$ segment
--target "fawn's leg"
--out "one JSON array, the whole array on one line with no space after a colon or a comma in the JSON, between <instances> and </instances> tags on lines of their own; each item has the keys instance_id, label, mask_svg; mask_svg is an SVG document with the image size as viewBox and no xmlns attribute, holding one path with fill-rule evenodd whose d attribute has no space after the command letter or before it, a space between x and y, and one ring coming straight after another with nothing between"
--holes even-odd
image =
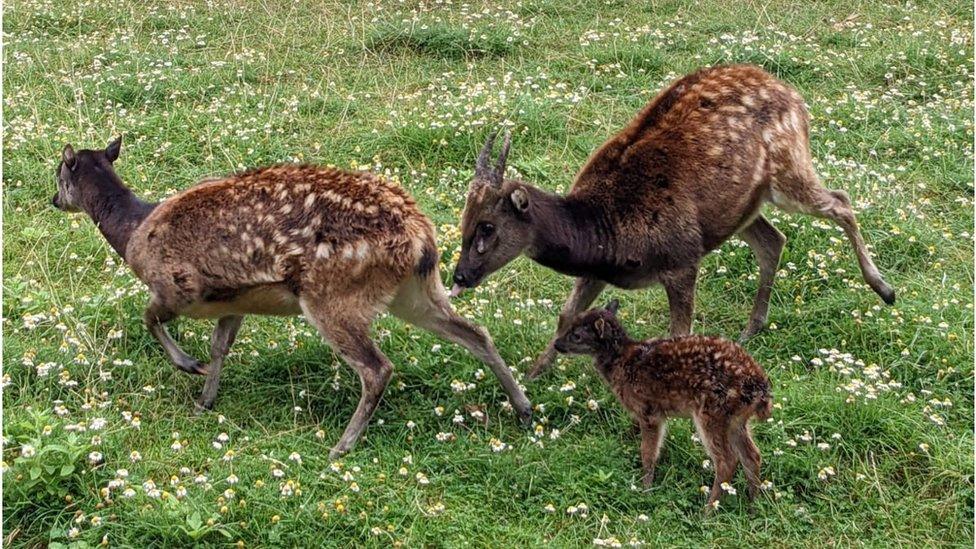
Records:
<instances>
[{"instance_id":1,"label":"fawn's leg","mask_svg":"<svg viewBox=\"0 0 976 549\"><path fill-rule=\"evenodd\" d=\"M653 482L656 463L658 459L662 442L666 431L666 423L664 419L660 417L651 417L640 421L641 434L642 438L641 453L644 474L642 479L644 488L650 488Z\"/></svg>"},{"instance_id":2,"label":"fawn's leg","mask_svg":"<svg viewBox=\"0 0 976 549\"><path fill-rule=\"evenodd\" d=\"M500 382L520 420L526 426L531 425L532 409L531 404L514 378L511 371L497 351L488 332L483 328L457 314L451 306L436 272L424 279L414 277L404 283L390 306L390 311L398 317L464 347L481 360L486 363Z\"/></svg>"},{"instance_id":3,"label":"fawn's leg","mask_svg":"<svg viewBox=\"0 0 976 549\"><path fill-rule=\"evenodd\" d=\"M750 501L754 500L759 493L760 477L761 455L752 437L751 430L747 419L742 425L733 427L731 432L732 436L732 443L739 460L742 463L748 486L748 494Z\"/></svg>"},{"instance_id":4,"label":"fawn's leg","mask_svg":"<svg viewBox=\"0 0 976 549\"><path fill-rule=\"evenodd\" d=\"M587 278L576 278L573 290L560 313L556 333L545 349L536 360L528 376L531 380L538 377L551 365L556 355L555 342L562 333L571 323L577 315L589 307L606 286L606 282Z\"/></svg>"},{"instance_id":5,"label":"fawn's leg","mask_svg":"<svg viewBox=\"0 0 976 549\"><path fill-rule=\"evenodd\" d=\"M722 484L731 483L737 463L736 456L732 447L730 433L730 426L728 421L723 419L711 418L700 413L696 413L693 417L696 427L715 468L715 478L704 511L709 512L715 508L723 493Z\"/></svg>"},{"instance_id":6,"label":"fawn's leg","mask_svg":"<svg viewBox=\"0 0 976 549\"><path fill-rule=\"evenodd\" d=\"M661 281L665 288L669 303L670 317L670 333L672 337L690 334L693 318L696 280L699 268L697 262L693 266L677 271L673 271L662 277Z\"/></svg>"},{"instance_id":7,"label":"fawn's leg","mask_svg":"<svg viewBox=\"0 0 976 549\"><path fill-rule=\"evenodd\" d=\"M363 313L372 309L365 303L351 306L352 300L346 300L346 307L335 303L324 305L303 298L298 301L306 317L319 331L322 336L344 360L360 377L362 393L356 409L340 439L330 452L330 460L352 449L364 430L378 405L392 374L392 364L369 337L370 317Z\"/></svg>"},{"instance_id":8,"label":"fawn's leg","mask_svg":"<svg viewBox=\"0 0 976 549\"><path fill-rule=\"evenodd\" d=\"M806 157L795 161L795 165L789 166L786 172L775 177L772 186L771 198L773 203L786 210L798 210L811 215L832 220L842 228L855 250L862 275L867 284L889 305L895 303L895 292L884 280L874 263L860 232L847 193L841 190L830 190L823 187L813 168L807 151Z\"/></svg>"},{"instance_id":9,"label":"fawn's leg","mask_svg":"<svg viewBox=\"0 0 976 549\"><path fill-rule=\"evenodd\" d=\"M751 247L759 265L759 286L747 327L743 331L740 336L740 342L744 341L761 331L764 327L767 319L769 302L771 290L782 252L787 238L771 224L764 216L760 215L748 226L739 232L739 236Z\"/></svg>"},{"instance_id":10,"label":"fawn's leg","mask_svg":"<svg viewBox=\"0 0 976 549\"><path fill-rule=\"evenodd\" d=\"M160 343L169 360L179 369L188 373L202 375L207 373L207 367L199 361L187 355L171 337L166 329L165 324L176 318L177 314L170 308L164 305L154 297L144 312L144 321L149 331Z\"/></svg>"},{"instance_id":11,"label":"fawn's leg","mask_svg":"<svg viewBox=\"0 0 976 549\"><path fill-rule=\"evenodd\" d=\"M207 377L200 398L196 403L198 410L207 410L212 409L218 391L223 361L235 340L243 319L242 315L232 315L219 318L211 339L211 361L208 368Z\"/></svg>"}]
</instances>

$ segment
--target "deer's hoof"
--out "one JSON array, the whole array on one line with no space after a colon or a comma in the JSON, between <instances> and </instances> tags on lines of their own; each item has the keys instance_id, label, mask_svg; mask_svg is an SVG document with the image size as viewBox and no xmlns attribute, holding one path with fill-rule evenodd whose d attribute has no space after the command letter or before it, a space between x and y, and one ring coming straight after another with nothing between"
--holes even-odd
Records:
<instances>
[{"instance_id":1,"label":"deer's hoof","mask_svg":"<svg viewBox=\"0 0 976 549\"><path fill-rule=\"evenodd\" d=\"M544 373L552 363L553 359L545 355L541 355L534 363L532 368L527 375L528 380L534 380Z\"/></svg>"},{"instance_id":2,"label":"deer's hoof","mask_svg":"<svg viewBox=\"0 0 976 549\"><path fill-rule=\"evenodd\" d=\"M749 326L746 327L740 334L737 342L741 344L745 343L763 330L765 326L765 322L750 322Z\"/></svg>"},{"instance_id":3,"label":"deer's hoof","mask_svg":"<svg viewBox=\"0 0 976 549\"><path fill-rule=\"evenodd\" d=\"M214 399L206 400L201 399L194 401L194 413L197 415L201 415L212 410L214 405Z\"/></svg>"},{"instance_id":4,"label":"deer's hoof","mask_svg":"<svg viewBox=\"0 0 976 549\"><path fill-rule=\"evenodd\" d=\"M894 305L896 300L896 295L894 289L885 284L882 288L878 290L878 294L887 305Z\"/></svg>"}]
</instances>

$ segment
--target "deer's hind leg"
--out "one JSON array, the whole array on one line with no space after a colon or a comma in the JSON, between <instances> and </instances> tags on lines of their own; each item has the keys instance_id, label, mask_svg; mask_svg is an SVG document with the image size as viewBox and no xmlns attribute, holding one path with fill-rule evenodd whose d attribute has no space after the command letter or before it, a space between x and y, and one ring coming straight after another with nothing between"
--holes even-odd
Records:
<instances>
[{"instance_id":1,"label":"deer's hind leg","mask_svg":"<svg viewBox=\"0 0 976 549\"><path fill-rule=\"evenodd\" d=\"M392 273L375 266L367 270L355 265L320 264L311 266L303 278L299 305L306 318L314 325L325 340L359 376L362 392L357 407L339 440L330 452L330 458L334 458L351 450L361 436L378 405L392 375L393 365L370 338L370 328L373 320L391 298L396 288L396 276Z\"/></svg>"},{"instance_id":2,"label":"deer's hind leg","mask_svg":"<svg viewBox=\"0 0 976 549\"><path fill-rule=\"evenodd\" d=\"M748 324L740 336L740 341L744 341L761 331L765 326L768 314L769 301L772 287L782 252L786 242L786 237L769 222L764 216L760 215L750 224L739 232L739 236L750 246L757 260L759 267L759 285Z\"/></svg>"},{"instance_id":3,"label":"deer's hind leg","mask_svg":"<svg viewBox=\"0 0 976 549\"><path fill-rule=\"evenodd\" d=\"M510 402L524 425L530 425L532 413L531 404L495 347L489 334L485 329L462 317L452 308L436 270L425 277L416 274L402 284L390 307L390 312L399 318L418 326L465 348L488 365L501 384Z\"/></svg>"},{"instance_id":4,"label":"deer's hind leg","mask_svg":"<svg viewBox=\"0 0 976 549\"><path fill-rule=\"evenodd\" d=\"M144 313L144 320L148 330L159 342L170 361L179 369L188 373L200 375L207 375L207 366L186 354L171 337L164 325L179 316L172 307L168 306L154 295Z\"/></svg>"},{"instance_id":5,"label":"deer's hind leg","mask_svg":"<svg viewBox=\"0 0 976 549\"><path fill-rule=\"evenodd\" d=\"M732 481L737 463L737 457L733 450L729 420L721 418L714 418L700 412L698 412L692 417L699 435L712 461L715 471L714 481L704 511L709 512L716 507L724 491L723 484L729 485Z\"/></svg>"},{"instance_id":6,"label":"deer's hind leg","mask_svg":"<svg viewBox=\"0 0 976 549\"><path fill-rule=\"evenodd\" d=\"M789 211L797 211L832 220L842 228L855 250L862 275L867 284L889 305L895 303L895 291L884 280L876 266L861 234L847 192L840 190L830 190L823 187L813 168L808 151L802 154L795 153L790 165L781 173L773 178L771 200L775 205Z\"/></svg>"},{"instance_id":7,"label":"deer's hind leg","mask_svg":"<svg viewBox=\"0 0 976 549\"><path fill-rule=\"evenodd\" d=\"M740 424L732 427L731 434L732 443L739 460L743 467L748 487L748 496L750 501L755 499L759 492L760 486L760 479L761 457L759 450L752 438L751 431L747 419Z\"/></svg>"}]
</instances>

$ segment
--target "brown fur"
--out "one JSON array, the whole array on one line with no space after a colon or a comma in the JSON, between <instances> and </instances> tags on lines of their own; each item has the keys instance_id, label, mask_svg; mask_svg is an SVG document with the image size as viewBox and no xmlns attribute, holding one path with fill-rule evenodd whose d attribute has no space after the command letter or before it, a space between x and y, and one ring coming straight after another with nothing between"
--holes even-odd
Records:
<instances>
[{"instance_id":1,"label":"brown fur","mask_svg":"<svg viewBox=\"0 0 976 549\"><path fill-rule=\"evenodd\" d=\"M624 407L640 426L642 437L642 457L645 487L651 484L668 417L691 417L715 467L716 475L708 503L716 502L722 493L721 485L732 480L737 460L742 462L746 474L750 499L759 491L761 457L751 436L748 424L749 418L769 419L772 400L769 381L763 370L740 345L719 338L700 336L685 336L668 339L654 339L640 342L631 340L615 315L616 301L606 309L592 310L579 316L556 342L557 351L593 355L597 369Z\"/></svg>"},{"instance_id":2,"label":"brown fur","mask_svg":"<svg viewBox=\"0 0 976 549\"><path fill-rule=\"evenodd\" d=\"M508 180L482 168L473 179L462 218L462 253L454 275L457 290L475 285L523 252L537 262L577 278L576 286L560 317L558 335L576 314L588 307L607 284L633 290L657 283L664 284L669 299L672 336L690 333L694 304L694 290L700 258L737 232L752 248L760 264L760 284L749 322L742 334L743 340L761 330L767 318L769 294L785 239L759 212L766 201L789 211L800 211L834 220L845 230L855 249L865 281L888 303L894 303L894 291L884 282L864 244L845 192L823 189L815 173L809 151L807 110L798 93L756 66L740 65L707 68L677 80L650 102L629 125L594 152L579 173L568 196L553 195L517 180ZM538 375L551 363L554 353L551 342L530 375Z\"/></svg>"},{"instance_id":3,"label":"brown fur","mask_svg":"<svg viewBox=\"0 0 976 549\"><path fill-rule=\"evenodd\" d=\"M392 365L369 338L370 325L377 314L389 308L394 314L464 346L488 364L499 379L523 422L529 422L532 408L484 330L456 314L447 301L437 268L438 260L434 228L402 186L372 174L312 166L284 165L263 168L200 183L155 206L138 200L115 175L112 163L118 158L121 142L116 140L104 151L79 151L65 147L58 172L59 190L52 203L63 210L86 210L109 241L148 286L152 298L144 316L148 329L160 342L172 362L183 371L208 375L199 406L210 409L216 396L222 363L246 314L277 315L303 314L361 378L363 393L358 407L332 454L337 455L351 449L368 422L392 374ZM166 331L165 324L180 315L220 319L213 336L210 365L205 365L184 353Z\"/></svg>"}]
</instances>

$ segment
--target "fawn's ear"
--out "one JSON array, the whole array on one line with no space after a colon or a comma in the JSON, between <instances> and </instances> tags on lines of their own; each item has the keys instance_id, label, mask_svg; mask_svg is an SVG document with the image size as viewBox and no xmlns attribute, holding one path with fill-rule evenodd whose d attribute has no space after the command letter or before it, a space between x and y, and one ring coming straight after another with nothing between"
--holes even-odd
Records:
<instances>
[{"instance_id":1,"label":"fawn's ear","mask_svg":"<svg viewBox=\"0 0 976 549\"><path fill-rule=\"evenodd\" d=\"M115 140L108 144L105 150L105 155L108 161L114 163L114 161L118 159L121 151L122 140L122 136L120 134Z\"/></svg>"},{"instance_id":2,"label":"fawn's ear","mask_svg":"<svg viewBox=\"0 0 976 549\"><path fill-rule=\"evenodd\" d=\"M76 165L77 158L73 149L70 144L66 144L62 151L62 161L69 169L73 171Z\"/></svg>"},{"instance_id":3,"label":"fawn's ear","mask_svg":"<svg viewBox=\"0 0 976 549\"><path fill-rule=\"evenodd\" d=\"M596 332L601 339L604 338L607 331L607 326L606 321L602 318L598 318L594 323L594 328Z\"/></svg>"},{"instance_id":4,"label":"fawn's ear","mask_svg":"<svg viewBox=\"0 0 976 549\"><path fill-rule=\"evenodd\" d=\"M619 302L617 299L613 299L606 305L605 309L615 316L619 308Z\"/></svg>"}]
</instances>

